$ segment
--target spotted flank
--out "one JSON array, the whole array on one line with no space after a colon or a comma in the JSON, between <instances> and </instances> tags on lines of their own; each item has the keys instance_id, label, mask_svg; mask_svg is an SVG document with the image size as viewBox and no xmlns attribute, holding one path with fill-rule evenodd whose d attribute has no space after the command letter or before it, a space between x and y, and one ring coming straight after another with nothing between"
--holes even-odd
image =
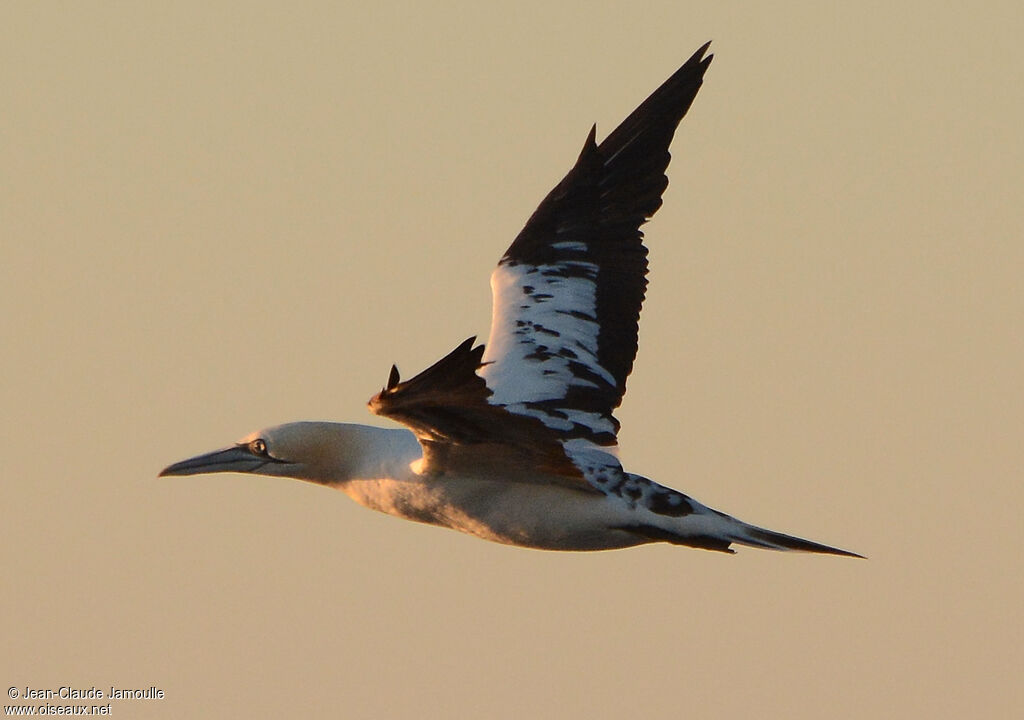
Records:
<instances>
[{"instance_id":1,"label":"spotted flank","mask_svg":"<svg viewBox=\"0 0 1024 720\"><path fill-rule=\"evenodd\" d=\"M485 345L470 337L428 369L404 381L394 365L381 390L369 402L370 410L409 429L388 429L340 423L289 423L253 433L228 448L169 466L163 476L230 471L289 476L337 488L367 507L410 520L447 527L491 541L547 550L603 550L659 542L731 553L733 543L769 549L848 555L852 553L754 526L708 507L680 492L623 469L618 456L618 409L637 353L638 323L647 287L648 255L641 226L661 207L673 135L701 87L712 58L704 45L600 143L592 127L573 166L541 203L503 255L492 275L492 326Z\"/></svg>"}]
</instances>

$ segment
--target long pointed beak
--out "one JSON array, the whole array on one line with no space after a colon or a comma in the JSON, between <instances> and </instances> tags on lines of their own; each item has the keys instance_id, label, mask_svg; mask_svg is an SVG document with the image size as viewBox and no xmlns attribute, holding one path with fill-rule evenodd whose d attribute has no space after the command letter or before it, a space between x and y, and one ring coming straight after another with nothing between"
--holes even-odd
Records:
<instances>
[{"instance_id":1,"label":"long pointed beak","mask_svg":"<svg viewBox=\"0 0 1024 720\"><path fill-rule=\"evenodd\" d=\"M220 472L238 472L242 473L253 472L267 463L267 458L257 456L251 453L246 446L242 445L227 448L191 458L168 466L159 473L160 477L174 475L178 476Z\"/></svg>"}]
</instances>

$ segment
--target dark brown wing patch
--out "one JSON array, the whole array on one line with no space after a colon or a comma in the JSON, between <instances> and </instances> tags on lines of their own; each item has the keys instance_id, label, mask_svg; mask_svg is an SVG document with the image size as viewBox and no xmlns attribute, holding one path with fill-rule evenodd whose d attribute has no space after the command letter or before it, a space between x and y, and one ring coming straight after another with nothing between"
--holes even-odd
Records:
<instances>
[{"instance_id":1,"label":"dark brown wing patch","mask_svg":"<svg viewBox=\"0 0 1024 720\"><path fill-rule=\"evenodd\" d=\"M400 383L396 369L392 372L387 386L369 401L368 406L372 413L395 420L411 428L423 446L428 472L440 475L450 471L465 474L496 475L516 481L549 482L556 476L575 486L597 492L583 478L579 470L568 458L558 437L538 419L509 413L501 407L489 404L487 400L491 392L476 371L480 367L484 345L472 346L476 339L472 336L435 364L409 380Z\"/></svg>"}]
</instances>

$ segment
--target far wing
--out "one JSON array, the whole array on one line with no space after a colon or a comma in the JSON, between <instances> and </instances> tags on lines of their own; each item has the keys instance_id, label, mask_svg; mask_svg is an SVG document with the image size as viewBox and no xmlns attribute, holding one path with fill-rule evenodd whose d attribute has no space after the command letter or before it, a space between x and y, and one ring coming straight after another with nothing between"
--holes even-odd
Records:
<instances>
[{"instance_id":1,"label":"far wing","mask_svg":"<svg viewBox=\"0 0 1024 720\"><path fill-rule=\"evenodd\" d=\"M705 44L598 146L592 130L574 167L540 205L500 261L491 278L493 298L492 326L480 373L492 394L487 401L517 415L538 419L564 441L578 440L574 447L614 446L619 425L612 412L621 402L637 349L638 318L646 290L647 254L640 226L658 210L667 182L668 148L678 124L696 95L712 56L704 57Z\"/></svg>"}]
</instances>

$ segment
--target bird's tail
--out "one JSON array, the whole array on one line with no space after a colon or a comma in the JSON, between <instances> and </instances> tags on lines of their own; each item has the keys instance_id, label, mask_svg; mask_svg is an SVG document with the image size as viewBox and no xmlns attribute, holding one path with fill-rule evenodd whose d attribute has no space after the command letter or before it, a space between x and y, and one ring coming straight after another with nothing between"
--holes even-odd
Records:
<instances>
[{"instance_id":1,"label":"bird's tail","mask_svg":"<svg viewBox=\"0 0 1024 720\"><path fill-rule=\"evenodd\" d=\"M692 512L676 518L671 522L655 526L647 525L630 530L652 540L698 548L732 553L730 546L734 543L759 548L786 551L800 551L863 558L859 554L749 524L703 505L691 498L685 497Z\"/></svg>"},{"instance_id":2,"label":"bird's tail","mask_svg":"<svg viewBox=\"0 0 1024 720\"><path fill-rule=\"evenodd\" d=\"M793 536L769 530L745 523L730 517L735 524L728 537L733 542L749 546L777 550L791 550L863 558L862 555Z\"/></svg>"}]
</instances>

